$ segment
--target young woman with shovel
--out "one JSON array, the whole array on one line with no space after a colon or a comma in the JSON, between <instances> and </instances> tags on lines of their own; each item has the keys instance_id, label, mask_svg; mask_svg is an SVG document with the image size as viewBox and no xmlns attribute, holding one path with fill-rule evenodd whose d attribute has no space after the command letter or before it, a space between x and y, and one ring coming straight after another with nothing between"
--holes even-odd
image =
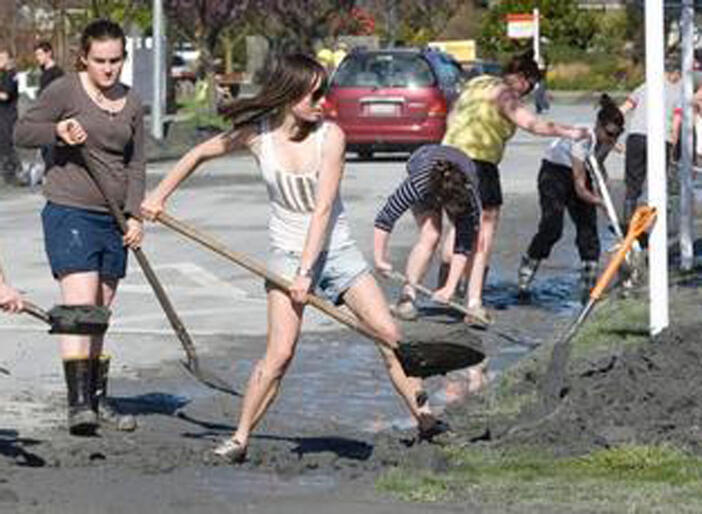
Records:
<instances>
[{"instance_id":1,"label":"young woman with shovel","mask_svg":"<svg viewBox=\"0 0 702 514\"><path fill-rule=\"evenodd\" d=\"M596 207L602 204L602 198L592 190L592 185L586 169L586 162L591 155L601 164L615 144L624 127L624 116L609 95L603 94L600 100L600 109L590 138L575 142L565 138L559 138L548 147L544 156L538 176L538 186L541 215L538 230L521 262L518 273L518 286L521 296L526 294L541 261L548 257L552 248L562 235L564 214L567 209L576 227L576 242L581 260L581 299L586 302L597 278L597 268L600 252L600 244L597 229L597 218Z\"/></svg>"},{"instance_id":2,"label":"young woman with shovel","mask_svg":"<svg viewBox=\"0 0 702 514\"><path fill-rule=\"evenodd\" d=\"M76 73L70 73L51 83L16 126L15 137L20 146L35 147L56 143L54 163L47 172L43 189L47 202L42 212L45 246L52 272L61 289L63 304L109 306L113 302L119 280L126 275L127 246L138 247L144 237L138 209L144 194L145 172L142 108L140 98L118 81L125 58L125 36L120 26L108 20L98 20L89 24L82 33ZM120 416L106 400L106 389L109 360L102 355L103 336L62 335L60 344L68 393L68 423L71 434L86 435L94 433L100 421L118 429L131 430L136 427L133 416ZM105 199L90 178L79 147L89 140L92 149L106 164L102 180L128 217L128 230L122 235L114 218L109 214Z\"/></svg>"},{"instance_id":3,"label":"young woman with shovel","mask_svg":"<svg viewBox=\"0 0 702 514\"><path fill-rule=\"evenodd\" d=\"M272 203L269 230L271 247L268 270L292 281L291 291L285 292L268 282L268 333L266 354L255 366L248 383L236 432L213 450L216 455L232 462L244 460L251 433L277 395L281 381L293 357L298 341L307 292L316 287L333 303L345 303L358 318L392 347L401 337L391 316L385 299L351 236L339 191L343 172L345 149L344 134L337 125L322 120L322 112L319 104L325 92L327 77L324 67L312 58L301 54L290 54L277 59L259 93L254 98L237 100L226 113L234 125L231 130L199 145L185 155L141 205L145 218L154 219L164 210L164 203L174 190L205 160L239 149L249 149L256 157ZM389 348L379 347L391 380L417 422L422 435L437 431L441 425L422 398L421 381L407 377L395 355Z\"/></svg>"}]
</instances>

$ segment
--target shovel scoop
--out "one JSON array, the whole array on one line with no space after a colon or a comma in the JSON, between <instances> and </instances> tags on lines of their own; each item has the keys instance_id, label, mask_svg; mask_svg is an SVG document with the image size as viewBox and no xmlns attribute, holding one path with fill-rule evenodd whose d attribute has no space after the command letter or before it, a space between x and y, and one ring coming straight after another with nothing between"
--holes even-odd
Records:
<instances>
[{"instance_id":1,"label":"shovel scoop","mask_svg":"<svg viewBox=\"0 0 702 514\"><path fill-rule=\"evenodd\" d=\"M105 333L109 325L110 311L107 307L87 305L58 305L47 311L40 308L30 302L24 301L23 312L44 322L50 326L49 333L54 334L87 335L100 335Z\"/></svg>"}]
</instances>

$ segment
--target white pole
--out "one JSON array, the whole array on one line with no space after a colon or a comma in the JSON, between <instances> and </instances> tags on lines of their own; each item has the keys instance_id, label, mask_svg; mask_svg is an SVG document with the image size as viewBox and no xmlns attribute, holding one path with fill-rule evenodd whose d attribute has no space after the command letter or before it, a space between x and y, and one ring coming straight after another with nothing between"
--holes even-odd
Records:
<instances>
[{"instance_id":1,"label":"white pole","mask_svg":"<svg viewBox=\"0 0 702 514\"><path fill-rule=\"evenodd\" d=\"M650 293L649 310L651 335L656 335L669 325L668 285L667 222L666 210L667 204L665 142L665 119L664 104L661 100L664 96L664 11L663 0L645 0L646 77L648 103L647 108L647 136L648 203L657 209L657 218L649 242L649 277Z\"/></svg>"},{"instance_id":2,"label":"white pole","mask_svg":"<svg viewBox=\"0 0 702 514\"><path fill-rule=\"evenodd\" d=\"M533 42L534 58L537 63L541 62L540 61L540 26L539 9L534 7L533 14L533 25L534 29Z\"/></svg>"},{"instance_id":3,"label":"white pole","mask_svg":"<svg viewBox=\"0 0 702 514\"><path fill-rule=\"evenodd\" d=\"M682 130L680 135L681 155L679 166L680 192L680 235L681 269L687 271L691 270L693 265L693 195L692 172L693 146L693 116L692 109L694 90L693 80L694 40L694 9L693 0L683 0L681 17L682 39L682 66L683 96L681 104L683 108Z\"/></svg>"},{"instance_id":4,"label":"white pole","mask_svg":"<svg viewBox=\"0 0 702 514\"><path fill-rule=\"evenodd\" d=\"M152 68L153 74L153 90L151 109L151 129L153 137L158 140L163 140L163 111L162 107L163 85L163 61L164 57L163 48L163 17L162 0L153 0L153 64Z\"/></svg>"}]
</instances>

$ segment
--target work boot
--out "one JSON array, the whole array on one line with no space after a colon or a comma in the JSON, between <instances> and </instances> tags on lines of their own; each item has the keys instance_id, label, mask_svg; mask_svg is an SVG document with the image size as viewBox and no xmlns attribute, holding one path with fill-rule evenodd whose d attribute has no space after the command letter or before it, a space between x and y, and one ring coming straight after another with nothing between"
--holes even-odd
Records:
<instances>
[{"instance_id":1,"label":"work boot","mask_svg":"<svg viewBox=\"0 0 702 514\"><path fill-rule=\"evenodd\" d=\"M135 417L130 414L121 414L111 402L107 396L108 378L110 359L109 355L101 355L98 366L98 371L97 386L94 399L95 408L97 411L99 422L119 431L132 431L136 429L137 425Z\"/></svg>"},{"instance_id":2,"label":"work boot","mask_svg":"<svg viewBox=\"0 0 702 514\"><path fill-rule=\"evenodd\" d=\"M518 272L518 291L520 296L524 296L528 294L530 285L540 264L540 260L531 258L524 254L521 259L521 263Z\"/></svg>"},{"instance_id":3,"label":"work boot","mask_svg":"<svg viewBox=\"0 0 702 514\"><path fill-rule=\"evenodd\" d=\"M598 261L583 261L582 263L580 280L581 294L581 303L584 305L589 301L590 293L597 281Z\"/></svg>"},{"instance_id":4,"label":"work boot","mask_svg":"<svg viewBox=\"0 0 702 514\"><path fill-rule=\"evenodd\" d=\"M93 435L98 427L97 414L93 409L92 400L96 385L96 374L95 359L71 359L63 361L64 373L67 386L68 420L69 431L72 435L83 436Z\"/></svg>"}]
</instances>

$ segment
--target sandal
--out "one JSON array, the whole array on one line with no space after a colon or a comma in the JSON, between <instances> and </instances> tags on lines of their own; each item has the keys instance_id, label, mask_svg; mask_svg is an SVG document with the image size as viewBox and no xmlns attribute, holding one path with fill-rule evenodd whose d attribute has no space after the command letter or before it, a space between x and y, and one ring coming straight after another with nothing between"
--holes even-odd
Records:
<instances>
[{"instance_id":1,"label":"sandal","mask_svg":"<svg viewBox=\"0 0 702 514\"><path fill-rule=\"evenodd\" d=\"M242 462L246 459L247 448L234 438L227 438L215 447L212 451L215 455L233 464Z\"/></svg>"},{"instance_id":2,"label":"sandal","mask_svg":"<svg viewBox=\"0 0 702 514\"><path fill-rule=\"evenodd\" d=\"M488 310L481 306L471 307L467 309L468 312L464 318L464 322L473 328L486 329L494 323L493 317Z\"/></svg>"},{"instance_id":3,"label":"sandal","mask_svg":"<svg viewBox=\"0 0 702 514\"><path fill-rule=\"evenodd\" d=\"M419 315L414 298L403 292L393 310L393 314L399 319L407 321L413 321L417 319Z\"/></svg>"}]
</instances>

